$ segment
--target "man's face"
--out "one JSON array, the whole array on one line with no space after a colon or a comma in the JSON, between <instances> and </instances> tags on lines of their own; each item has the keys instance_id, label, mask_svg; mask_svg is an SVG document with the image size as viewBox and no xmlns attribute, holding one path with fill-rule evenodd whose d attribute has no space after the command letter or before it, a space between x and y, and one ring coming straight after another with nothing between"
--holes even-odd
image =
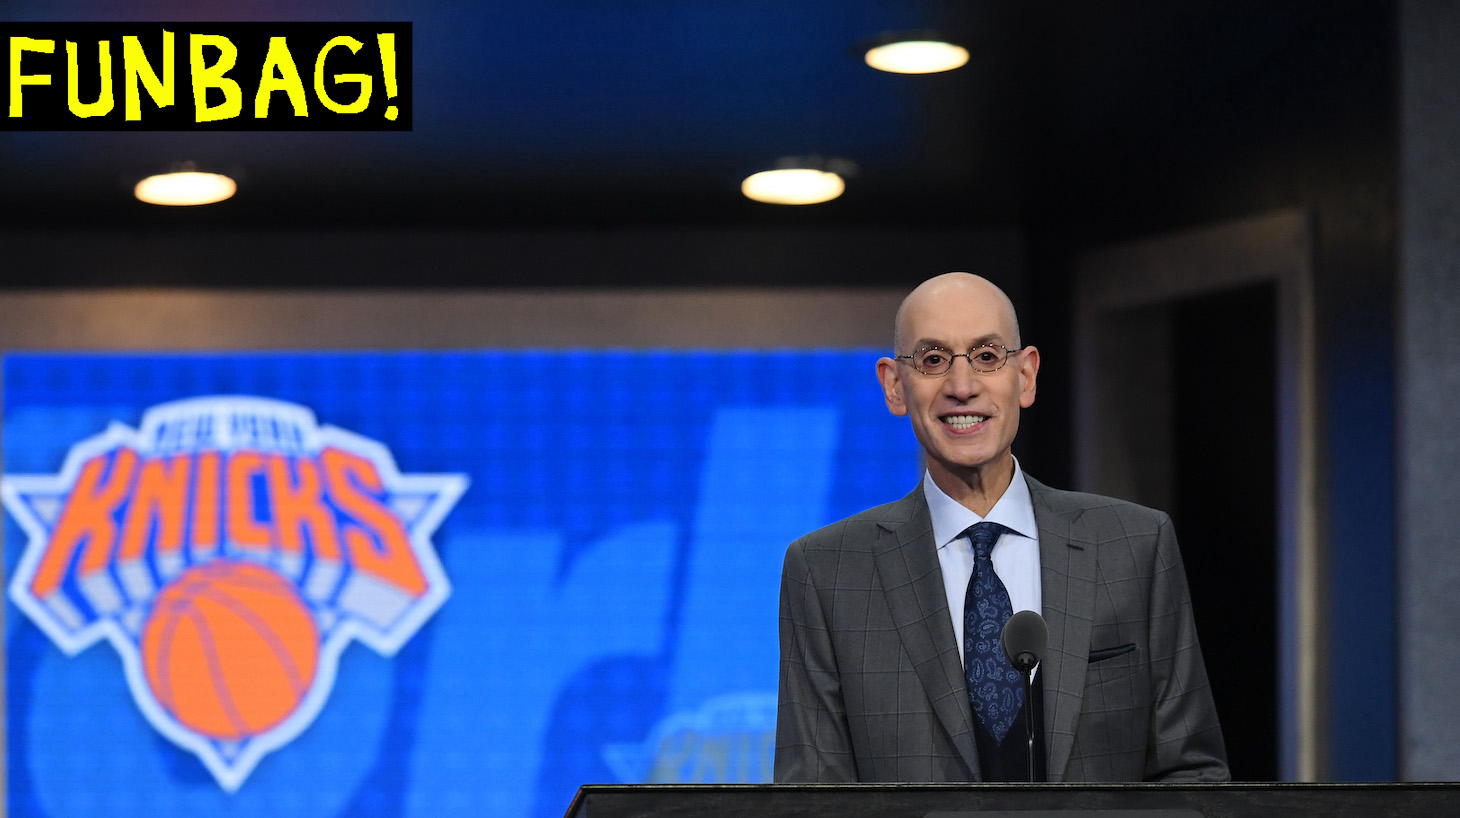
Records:
<instances>
[{"instance_id":1,"label":"man's face","mask_svg":"<svg viewBox=\"0 0 1460 818\"><path fill-rule=\"evenodd\" d=\"M1037 349L1030 347L1008 357L1006 365L994 372L976 372L965 357L955 358L949 371L941 375L926 375L913 368L909 360L880 359L878 369L889 412L910 418L914 433L926 452L928 468L941 487L947 477L967 483L1012 472L1011 447L1017 433L1020 409L1033 404L1039 358ZM974 351L985 343L1016 349L1014 318L1002 294L982 278L965 277L948 280L935 279L914 292L903 307L896 355L909 355L927 347L939 347L957 355Z\"/></svg>"}]
</instances>

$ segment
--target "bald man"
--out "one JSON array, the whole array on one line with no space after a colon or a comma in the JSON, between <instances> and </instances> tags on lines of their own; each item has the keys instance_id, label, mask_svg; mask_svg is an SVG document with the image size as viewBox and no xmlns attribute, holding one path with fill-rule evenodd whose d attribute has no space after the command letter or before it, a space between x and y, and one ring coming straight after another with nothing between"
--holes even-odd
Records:
<instances>
[{"instance_id":1,"label":"bald man","mask_svg":"<svg viewBox=\"0 0 1460 818\"><path fill-rule=\"evenodd\" d=\"M925 455L925 479L903 499L858 514L796 540L787 550L781 587L779 704L774 772L776 782L952 782L1029 780L1027 719L1035 723L1035 781L1224 781L1231 777L1195 629L1181 557L1168 515L1115 499L1048 488L1022 472L1012 452L1021 410L1034 404L1039 350L1021 345L1015 310L1005 294L985 278L951 272L926 281L906 297L895 318L894 353L876 363L888 411L908 418ZM1027 701L1022 680L997 647L1002 624L1018 610L1040 611L1049 627L1049 642Z\"/></svg>"}]
</instances>

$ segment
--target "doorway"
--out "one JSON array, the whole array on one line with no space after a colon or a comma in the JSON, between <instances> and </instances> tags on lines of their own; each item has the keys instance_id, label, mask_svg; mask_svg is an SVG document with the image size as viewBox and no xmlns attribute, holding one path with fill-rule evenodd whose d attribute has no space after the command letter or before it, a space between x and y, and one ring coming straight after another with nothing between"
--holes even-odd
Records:
<instances>
[{"instance_id":1,"label":"doorway","mask_svg":"<svg viewBox=\"0 0 1460 818\"><path fill-rule=\"evenodd\" d=\"M1319 553L1313 523L1311 299L1309 229L1305 214L1285 213L1122 245L1089 254L1078 264L1076 299L1076 487L1163 509L1173 517L1182 549L1209 677L1222 721L1233 777L1240 780L1314 780L1319 774L1321 740L1314 681L1321 656L1316 582Z\"/></svg>"},{"instance_id":2,"label":"doorway","mask_svg":"<svg viewBox=\"0 0 1460 818\"><path fill-rule=\"evenodd\" d=\"M1222 723L1234 780L1277 780L1279 669L1277 599L1278 544L1276 439L1275 283L1265 282L1176 301L1173 306L1175 503L1170 509L1180 542L1213 693Z\"/></svg>"}]
</instances>

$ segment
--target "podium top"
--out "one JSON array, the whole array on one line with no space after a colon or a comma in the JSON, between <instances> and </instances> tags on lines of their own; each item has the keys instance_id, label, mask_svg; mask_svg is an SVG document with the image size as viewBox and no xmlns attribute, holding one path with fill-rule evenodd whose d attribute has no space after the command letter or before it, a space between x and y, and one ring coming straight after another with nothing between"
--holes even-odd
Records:
<instances>
[{"instance_id":1,"label":"podium top","mask_svg":"<svg viewBox=\"0 0 1460 818\"><path fill-rule=\"evenodd\" d=\"M1002 815L1043 818L1076 813L1103 818L1217 818L1264 818L1276 814L1321 816L1325 818L1367 818L1379 815L1460 815L1460 783L1402 783L1044 784L812 784L780 785L585 785L579 788L565 818L615 818L698 815L720 818L842 818L849 815L864 818L995 818Z\"/></svg>"}]
</instances>

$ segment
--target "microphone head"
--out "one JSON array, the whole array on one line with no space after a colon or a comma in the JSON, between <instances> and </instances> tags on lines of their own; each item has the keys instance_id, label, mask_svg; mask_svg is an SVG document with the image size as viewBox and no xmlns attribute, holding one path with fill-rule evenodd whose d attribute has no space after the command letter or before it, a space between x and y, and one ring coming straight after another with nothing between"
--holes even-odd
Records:
<instances>
[{"instance_id":1,"label":"microphone head","mask_svg":"<svg viewBox=\"0 0 1460 818\"><path fill-rule=\"evenodd\" d=\"M1001 645L1007 659L1016 669L1025 674L1031 673L1041 660L1047 646L1048 638L1047 626L1042 616L1034 611L1025 610L1014 613L1004 627L1001 636Z\"/></svg>"}]
</instances>

